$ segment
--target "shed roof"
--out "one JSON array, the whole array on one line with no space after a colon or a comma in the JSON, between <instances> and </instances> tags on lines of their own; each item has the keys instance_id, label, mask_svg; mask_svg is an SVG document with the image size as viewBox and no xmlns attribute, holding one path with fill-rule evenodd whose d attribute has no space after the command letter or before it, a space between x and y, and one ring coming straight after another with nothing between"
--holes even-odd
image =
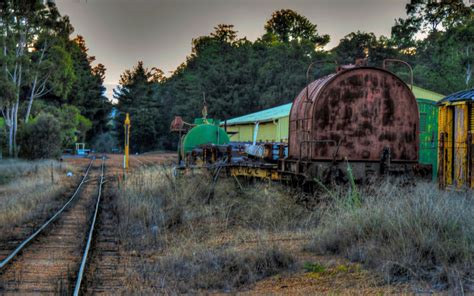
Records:
<instances>
[{"instance_id":1,"label":"shed roof","mask_svg":"<svg viewBox=\"0 0 474 296\"><path fill-rule=\"evenodd\" d=\"M449 95L442 99L438 104L448 103L464 101L474 101L474 88L473 88L469 90L467 90L459 91L455 93Z\"/></svg>"},{"instance_id":2,"label":"shed roof","mask_svg":"<svg viewBox=\"0 0 474 296\"><path fill-rule=\"evenodd\" d=\"M417 99L426 99L432 101L437 102L444 98L444 95L425 89L417 86L413 85L413 89L412 91L414 95Z\"/></svg>"},{"instance_id":3,"label":"shed roof","mask_svg":"<svg viewBox=\"0 0 474 296\"><path fill-rule=\"evenodd\" d=\"M292 103L287 104L267 109L257 112L234 118L227 121L227 125L231 125L248 123L263 122L272 121L284 117L289 116L290 111Z\"/></svg>"},{"instance_id":4,"label":"shed roof","mask_svg":"<svg viewBox=\"0 0 474 296\"><path fill-rule=\"evenodd\" d=\"M291 109L292 103L287 104L267 109L257 112L234 118L227 120L227 125L232 125L252 123L259 122L266 122L275 120L289 115ZM424 99L436 102L442 99L444 95L428 90L413 85L413 93L417 99Z\"/></svg>"}]
</instances>

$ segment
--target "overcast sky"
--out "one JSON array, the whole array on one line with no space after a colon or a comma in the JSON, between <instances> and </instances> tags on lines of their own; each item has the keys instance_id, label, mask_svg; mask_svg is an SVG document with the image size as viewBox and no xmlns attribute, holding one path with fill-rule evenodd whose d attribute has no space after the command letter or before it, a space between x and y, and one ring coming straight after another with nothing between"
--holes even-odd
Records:
<instances>
[{"instance_id":1,"label":"overcast sky","mask_svg":"<svg viewBox=\"0 0 474 296\"><path fill-rule=\"evenodd\" d=\"M305 16L318 27L319 33L331 35L330 48L336 45L341 38L351 32L359 30L369 32L373 32L377 35L389 35L395 18L405 16L405 5L409 0L127 0L55 0L61 14L69 16L77 34L83 35L90 50L88 54L96 56L97 61L105 65L107 69L106 83L109 97L112 89L118 82L120 74L126 69L133 67L139 60L143 60L147 67L157 67L163 70L167 75L183 62L190 53L192 39L212 32L215 25L222 23L233 24L241 37L245 36L250 40L254 40L262 35L265 22L270 18L272 12L279 9L290 8Z\"/></svg>"}]
</instances>

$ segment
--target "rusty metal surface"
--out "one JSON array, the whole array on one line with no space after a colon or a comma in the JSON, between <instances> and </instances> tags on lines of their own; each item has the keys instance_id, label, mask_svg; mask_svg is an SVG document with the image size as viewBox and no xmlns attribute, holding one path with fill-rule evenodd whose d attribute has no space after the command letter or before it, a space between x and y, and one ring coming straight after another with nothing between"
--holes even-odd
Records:
<instances>
[{"instance_id":1,"label":"rusty metal surface","mask_svg":"<svg viewBox=\"0 0 474 296\"><path fill-rule=\"evenodd\" d=\"M184 130L184 121L181 116L175 116L175 117L172 122L170 126L170 131L174 132L178 132Z\"/></svg>"},{"instance_id":2,"label":"rusty metal surface","mask_svg":"<svg viewBox=\"0 0 474 296\"><path fill-rule=\"evenodd\" d=\"M407 85L395 75L385 70L371 67L357 67L326 76L313 82L309 86L309 100L306 99L306 89L302 90L295 100L290 115L289 144L289 157L293 159L326 160L333 160L335 151L338 159L348 158L353 161L379 161L384 148L389 147L392 161L409 162L414 162L418 161L419 125L419 118L416 100Z\"/></svg>"}]
</instances>

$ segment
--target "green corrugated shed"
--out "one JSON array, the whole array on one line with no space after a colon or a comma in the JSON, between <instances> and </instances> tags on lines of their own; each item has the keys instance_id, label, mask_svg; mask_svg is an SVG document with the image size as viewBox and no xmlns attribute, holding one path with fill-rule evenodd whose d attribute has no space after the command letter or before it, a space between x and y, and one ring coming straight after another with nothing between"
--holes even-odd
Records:
<instances>
[{"instance_id":1,"label":"green corrugated shed","mask_svg":"<svg viewBox=\"0 0 474 296\"><path fill-rule=\"evenodd\" d=\"M420 139L419 158L419 162L423 164L431 164L433 171L433 181L437 176L437 165L438 159L437 155L438 149L438 108L436 105L436 101L429 100L427 99L417 98L419 112L420 118Z\"/></svg>"},{"instance_id":2,"label":"green corrugated shed","mask_svg":"<svg viewBox=\"0 0 474 296\"><path fill-rule=\"evenodd\" d=\"M438 162L438 108L436 105L437 102L444 98L444 95L431 91L415 86L413 86L413 92L417 100L418 104L420 119L420 139L419 162L423 164L431 164L433 171L433 180L437 178Z\"/></svg>"}]
</instances>

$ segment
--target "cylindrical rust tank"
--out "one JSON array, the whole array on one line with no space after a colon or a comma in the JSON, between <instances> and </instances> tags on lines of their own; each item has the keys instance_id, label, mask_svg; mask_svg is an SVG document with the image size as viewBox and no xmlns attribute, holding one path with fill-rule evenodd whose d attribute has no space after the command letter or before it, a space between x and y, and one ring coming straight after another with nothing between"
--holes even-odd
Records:
<instances>
[{"instance_id":1,"label":"cylindrical rust tank","mask_svg":"<svg viewBox=\"0 0 474 296\"><path fill-rule=\"evenodd\" d=\"M419 117L416 99L408 86L402 80L392 73L383 69L368 67L354 67L326 76L311 83L306 91L304 88L294 101L290 114L289 141L288 159L298 160L321 161L340 160L346 158L350 161L372 162L380 161L383 153L389 153L390 162L414 163L418 162L419 126Z\"/></svg>"}]
</instances>

